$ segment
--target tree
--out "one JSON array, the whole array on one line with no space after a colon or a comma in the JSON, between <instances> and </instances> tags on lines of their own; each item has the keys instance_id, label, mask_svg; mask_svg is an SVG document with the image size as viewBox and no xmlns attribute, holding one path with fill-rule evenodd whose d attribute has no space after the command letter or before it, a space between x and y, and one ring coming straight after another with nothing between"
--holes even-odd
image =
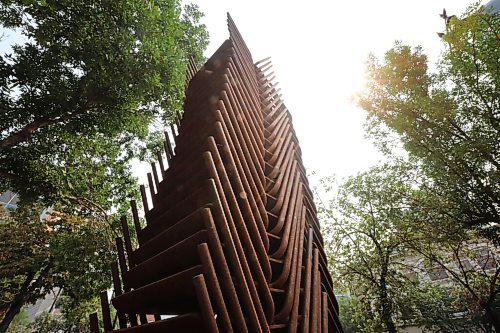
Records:
<instances>
[{"instance_id":1,"label":"tree","mask_svg":"<svg viewBox=\"0 0 500 333\"><path fill-rule=\"evenodd\" d=\"M9 327L8 333L26 333L26 331L29 325L27 309L23 309L14 319Z\"/></svg>"},{"instance_id":2,"label":"tree","mask_svg":"<svg viewBox=\"0 0 500 333\"><path fill-rule=\"evenodd\" d=\"M401 142L406 152L415 159L432 181L432 191L445 198L454 206L455 221L470 229L478 229L487 237L498 245L500 225L500 96L498 92L500 88L500 18L498 14L484 12L483 7L473 6L460 18L447 19L446 32L442 39L447 47L435 71L430 71L427 58L420 47L412 47L398 43L385 54L384 60L380 63L373 55L368 62L368 77L366 89L359 94L358 104L369 113L367 127L369 135L388 153L394 153L393 143Z\"/></svg>"},{"instance_id":3,"label":"tree","mask_svg":"<svg viewBox=\"0 0 500 333\"><path fill-rule=\"evenodd\" d=\"M397 332L397 324L410 318L414 315L405 311L412 308L407 303L409 295L405 294L406 286L411 282L403 273L408 265L404 260L405 248L412 235L404 231L409 215L406 193L410 190L408 184L401 181L400 177L406 177L404 168L399 170L386 165L347 179L339 188L336 197L327 207L323 206L320 210L323 219L328 221L326 234L332 236L329 240L329 261L332 265L331 271L335 276L334 281L340 282L340 288L349 290L353 296L355 312L359 322L364 322L364 332Z\"/></svg>"},{"instance_id":4,"label":"tree","mask_svg":"<svg viewBox=\"0 0 500 333\"><path fill-rule=\"evenodd\" d=\"M37 317L35 321L27 325L25 333L50 333L54 332L77 333L89 332L89 326L88 319L90 314L95 312L95 311L100 305L98 296L85 302L78 302L76 305L73 298L62 295L59 299L58 304L61 308L61 314L56 314L54 315L46 312Z\"/></svg>"},{"instance_id":5,"label":"tree","mask_svg":"<svg viewBox=\"0 0 500 333\"><path fill-rule=\"evenodd\" d=\"M500 333L500 266L494 254L496 248L493 242L483 237L481 231L464 229L462 225L455 220L454 206L448 202L448 198L437 195L431 191L424 183L410 194L412 221L413 226L411 226L413 236L408 246L413 252L423 258L431 265L443 271L453 283L453 291L456 296L453 304L457 312L464 313L471 321L475 321L485 327L493 326Z\"/></svg>"},{"instance_id":6,"label":"tree","mask_svg":"<svg viewBox=\"0 0 500 333\"><path fill-rule=\"evenodd\" d=\"M500 269L491 251L495 247L477 232L464 229L454 218L453 205L449 205L446 198L440 197L428 189L430 181L414 164L400 162L375 167L366 172L347 179L336 192L336 196L327 207L323 206L320 211L327 222L328 245L333 274L340 290L349 290L353 296L350 305L350 321L369 332L397 332L397 326L415 325L425 327L432 331L451 332L468 332L472 329L490 332L487 327L494 326L498 332L497 322L500 287ZM452 283L447 287L429 281L429 274L435 269L443 270ZM326 185L331 187L331 180L326 180Z\"/></svg>"},{"instance_id":7,"label":"tree","mask_svg":"<svg viewBox=\"0 0 500 333\"><path fill-rule=\"evenodd\" d=\"M413 289L412 300L412 304L418 312L419 316L417 322L425 333L461 333L478 332L491 333L491 331L475 310L471 312L462 306L459 301L461 296L460 290L454 286L449 286L426 282L418 285L418 287Z\"/></svg>"},{"instance_id":8,"label":"tree","mask_svg":"<svg viewBox=\"0 0 500 333\"><path fill-rule=\"evenodd\" d=\"M0 332L4 332L22 305L31 303L56 286L64 289L64 293L76 304L83 304L100 291L109 287L109 261L114 250L111 236L116 228L111 211L123 212L125 201L136 193L136 180L130 171L130 160L135 157L144 158L147 150L158 147L159 133L181 110L184 94L187 60L191 57L200 64L208 39L206 28L200 21L202 14L194 5L181 6L179 0L128 1L94 0L86 1L68 0L0 1L0 24L3 29L17 30L26 38L12 48L12 52L0 56L0 192L9 189L21 194L20 211L2 215L0 221L0 274L2 301L0 305ZM53 221L40 221L39 214L43 208L50 206L62 213Z\"/></svg>"},{"instance_id":9,"label":"tree","mask_svg":"<svg viewBox=\"0 0 500 333\"><path fill-rule=\"evenodd\" d=\"M395 332L396 323L412 322L430 329L445 332L469 332L472 328L490 332L492 327L500 333L498 306L500 268L489 250L499 245L500 213L500 134L500 97L498 93L500 80L500 17L496 14L488 13L478 6L472 6L461 19L447 18L446 33L443 38L447 48L435 72L429 69L427 58L420 47L413 48L398 42L386 55L381 63L372 55L368 62L368 80L365 88L358 96L358 104L368 112L367 133L394 164L376 168L347 180L340 189L338 197L326 211L332 222L334 242L333 261L340 280L354 293L355 314L365 320L365 329L371 331L384 330ZM443 288L422 282L426 271L434 266L444 270L450 277L453 286ZM485 243L486 255L479 255L476 243ZM421 259L418 265L407 261L411 255ZM414 275L414 283L410 282L404 272ZM466 259L473 263L466 266Z\"/></svg>"},{"instance_id":10,"label":"tree","mask_svg":"<svg viewBox=\"0 0 500 333\"><path fill-rule=\"evenodd\" d=\"M0 191L10 189L20 193L23 201L43 198L47 204L62 199L75 203L90 202L106 210L131 193L134 182L128 161L157 136L157 132L149 133L155 123L171 121L181 109L184 93L187 58L191 56L201 62L208 37L205 26L198 22L202 15L193 4L182 10L178 0L142 1L138 0L116 1L105 0L81 1L74 0L60 1L49 0L31 1L1 1L0 8L0 23L2 27L19 31L26 37L24 44L14 45L12 53L0 57Z\"/></svg>"},{"instance_id":11,"label":"tree","mask_svg":"<svg viewBox=\"0 0 500 333\"><path fill-rule=\"evenodd\" d=\"M363 319L359 312L357 312L358 308L357 300L354 295L350 295L347 297L337 297L339 305L339 316L345 333L354 333L359 332L368 325Z\"/></svg>"},{"instance_id":12,"label":"tree","mask_svg":"<svg viewBox=\"0 0 500 333\"><path fill-rule=\"evenodd\" d=\"M97 291L106 289L110 286L109 265L115 253L113 242L114 233L112 228L97 219L59 213L53 213L49 219L40 221L38 210L31 210L20 208L14 212L9 213L4 211L0 217L0 244L2 251L0 258L0 293L1 297L0 308L0 332L4 332L23 306L32 303L56 287L64 290L64 294L71 298L77 304L83 304L94 297Z\"/></svg>"}]
</instances>

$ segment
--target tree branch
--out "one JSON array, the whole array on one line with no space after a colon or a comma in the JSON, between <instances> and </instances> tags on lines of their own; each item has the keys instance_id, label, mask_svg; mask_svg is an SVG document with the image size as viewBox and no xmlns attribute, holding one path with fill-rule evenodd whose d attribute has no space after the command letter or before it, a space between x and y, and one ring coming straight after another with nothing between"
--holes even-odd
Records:
<instances>
[{"instance_id":1,"label":"tree branch","mask_svg":"<svg viewBox=\"0 0 500 333\"><path fill-rule=\"evenodd\" d=\"M56 123L63 123L73 119L85 113L88 109L88 102L78 110L74 112L68 112L62 115L54 117L43 117L36 120L27 125L20 130L10 135L6 138L0 141L0 153L30 138L36 131L40 129Z\"/></svg>"}]
</instances>

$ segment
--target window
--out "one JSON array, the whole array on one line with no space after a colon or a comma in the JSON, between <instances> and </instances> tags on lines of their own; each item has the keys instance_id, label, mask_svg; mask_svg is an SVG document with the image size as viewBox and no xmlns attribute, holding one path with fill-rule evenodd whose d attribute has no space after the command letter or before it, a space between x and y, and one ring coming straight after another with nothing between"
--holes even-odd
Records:
<instances>
[{"instance_id":1,"label":"window","mask_svg":"<svg viewBox=\"0 0 500 333\"><path fill-rule=\"evenodd\" d=\"M473 270L472 264L471 263L469 259L465 258L460 258L460 263L457 263L457 268L460 270L464 270L462 271L467 272Z\"/></svg>"},{"instance_id":2,"label":"window","mask_svg":"<svg viewBox=\"0 0 500 333\"><path fill-rule=\"evenodd\" d=\"M486 270L495 268L496 266L496 261L492 253L486 248L482 248L477 250L477 258L476 256L477 261L481 268Z\"/></svg>"},{"instance_id":3,"label":"window","mask_svg":"<svg viewBox=\"0 0 500 333\"><path fill-rule=\"evenodd\" d=\"M428 270L428 273L431 280L434 281L440 280L448 278L448 275L446 271L443 267L439 266L437 267L435 267Z\"/></svg>"},{"instance_id":4,"label":"window","mask_svg":"<svg viewBox=\"0 0 500 333\"><path fill-rule=\"evenodd\" d=\"M418 276L416 272L411 271L411 272L406 273L404 274L407 279L412 282L417 283L418 281Z\"/></svg>"}]
</instances>

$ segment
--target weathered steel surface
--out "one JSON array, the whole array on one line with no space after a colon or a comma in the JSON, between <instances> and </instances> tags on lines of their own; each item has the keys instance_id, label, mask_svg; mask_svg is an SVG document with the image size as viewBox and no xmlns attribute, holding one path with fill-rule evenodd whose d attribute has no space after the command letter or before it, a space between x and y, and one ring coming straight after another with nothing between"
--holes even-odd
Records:
<instances>
[{"instance_id":1,"label":"weathered steel surface","mask_svg":"<svg viewBox=\"0 0 500 333\"><path fill-rule=\"evenodd\" d=\"M188 85L183 116L166 136L165 146L166 162L160 153L158 164L152 163L153 173L148 175L150 195L141 187L146 226L141 227L135 201L131 202L133 223L139 246L133 250L126 218L122 219L123 239L117 238L118 262L111 265L115 293L110 303L116 309L119 328L113 327L106 293L101 294L105 331L121 332L342 332L338 317L338 306L334 296L315 207L302 162L300 148L294 132L290 115L274 83L270 60L266 59L254 64L251 55L232 20L228 17L230 36L198 72L191 62L188 68ZM92 318L92 332L98 333L95 314Z\"/></svg>"}]
</instances>

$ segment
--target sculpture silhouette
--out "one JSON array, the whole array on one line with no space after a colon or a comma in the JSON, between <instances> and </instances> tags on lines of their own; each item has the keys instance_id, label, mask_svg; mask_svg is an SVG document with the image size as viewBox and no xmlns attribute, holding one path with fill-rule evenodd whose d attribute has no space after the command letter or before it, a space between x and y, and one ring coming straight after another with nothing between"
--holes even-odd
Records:
<instances>
[{"instance_id":1,"label":"sculpture silhouette","mask_svg":"<svg viewBox=\"0 0 500 333\"><path fill-rule=\"evenodd\" d=\"M146 225L141 229L136 204L132 200L132 215L139 246L133 250L126 218L122 219L124 239L117 239L118 262L111 265L115 292L111 302L116 310L119 328L115 329L111 318L107 292L101 294L104 330L109 332L341 332L337 304L333 291L315 207L302 162L300 148L292 126L291 117L272 80L271 62L267 59L254 64L251 55L233 22L228 15L229 37L198 72L191 62L188 67L188 84L183 115L178 128L172 127L174 142L166 134L165 149L168 169L159 154L159 172L153 163L153 174L148 174L152 206L148 201L145 187L141 186ZM97 313L91 316L92 333L99 332Z\"/></svg>"}]
</instances>

